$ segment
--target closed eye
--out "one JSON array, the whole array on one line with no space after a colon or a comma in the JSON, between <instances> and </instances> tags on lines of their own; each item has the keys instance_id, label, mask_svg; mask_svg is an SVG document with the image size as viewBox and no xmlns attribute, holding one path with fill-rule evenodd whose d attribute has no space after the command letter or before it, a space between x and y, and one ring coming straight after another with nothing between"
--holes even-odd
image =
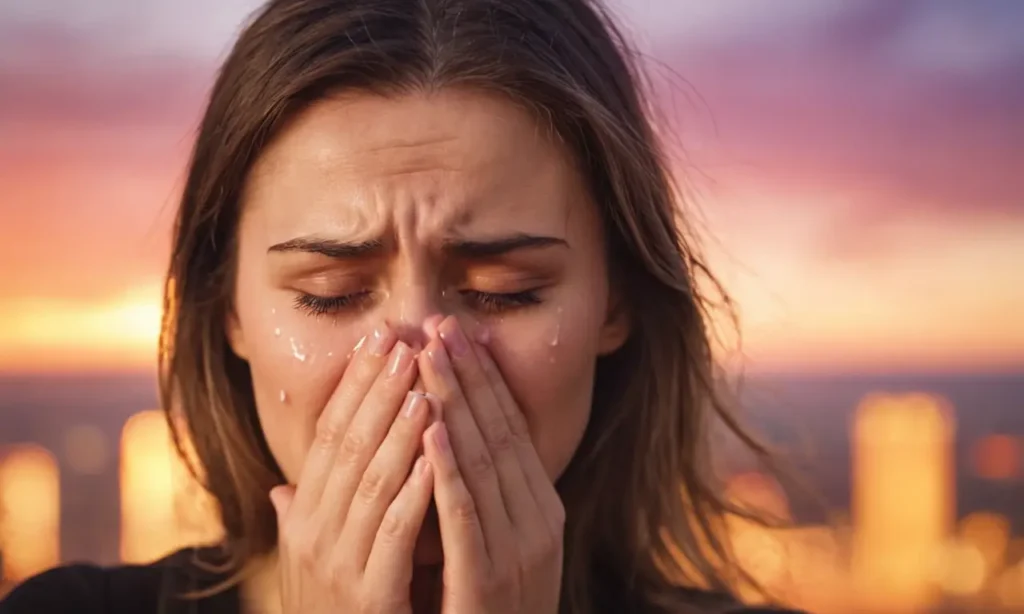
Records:
<instances>
[{"instance_id":1,"label":"closed eye","mask_svg":"<svg viewBox=\"0 0 1024 614\"><path fill-rule=\"evenodd\" d=\"M530 290L511 293L495 293L472 290L464 290L459 293L478 311L485 314L494 314L531 306L539 304L541 300L536 290Z\"/></svg>"},{"instance_id":2,"label":"closed eye","mask_svg":"<svg viewBox=\"0 0 1024 614\"><path fill-rule=\"evenodd\" d=\"M529 290L510 293L498 293L473 290L462 290L458 292L471 309L485 315L497 314L537 305L542 302L537 290ZM364 290L335 296L324 296L306 293L299 293L294 302L296 308L313 316L334 315L344 311L364 309L374 299L372 290Z\"/></svg>"},{"instance_id":3,"label":"closed eye","mask_svg":"<svg viewBox=\"0 0 1024 614\"><path fill-rule=\"evenodd\" d=\"M305 293L300 293L295 300L295 305L297 309L304 311L314 316L318 316L334 314L344 310L364 307L372 297L372 290L363 290L357 292L334 296L322 296Z\"/></svg>"}]
</instances>

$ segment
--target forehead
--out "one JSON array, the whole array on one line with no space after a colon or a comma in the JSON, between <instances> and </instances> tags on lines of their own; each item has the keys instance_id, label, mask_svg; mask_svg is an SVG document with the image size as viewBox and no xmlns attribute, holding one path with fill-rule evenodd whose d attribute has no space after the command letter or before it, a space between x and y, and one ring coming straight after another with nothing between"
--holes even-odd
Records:
<instances>
[{"instance_id":1,"label":"forehead","mask_svg":"<svg viewBox=\"0 0 1024 614\"><path fill-rule=\"evenodd\" d=\"M246 190L246 209L259 211L271 227L306 232L334 228L358 235L381 232L398 218L416 217L418 226L488 232L516 220L518 231L551 230L552 224L566 224L570 212L588 197L571 156L559 140L522 108L500 97L472 91L443 90L435 92L386 97L365 93L348 93L318 101L294 118L263 153L252 171Z\"/></svg>"}]
</instances>

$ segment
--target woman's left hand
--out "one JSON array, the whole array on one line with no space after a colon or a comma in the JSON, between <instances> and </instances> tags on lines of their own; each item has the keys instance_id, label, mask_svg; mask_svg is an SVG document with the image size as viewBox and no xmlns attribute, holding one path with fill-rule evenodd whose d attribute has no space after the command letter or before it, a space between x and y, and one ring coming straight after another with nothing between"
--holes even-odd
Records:
<instances>
[{"instance_id":1,"label":"woman's left hand","mask_svg":"<svg viewBox=\"0 0 1024 614\"><path fill-rule=\"evenodd\" d=\"M438 333L421 354L421 375L428 391L441 398L444 417L424 434L424 453L434 469L434 489L444 553L442 608L443 614L546 614L558 611L561 582L565 512L560 498L533 445L524 418L487 349L470 341L456 319L448 316L438 327Z\"/></svg>"}]
</instances>

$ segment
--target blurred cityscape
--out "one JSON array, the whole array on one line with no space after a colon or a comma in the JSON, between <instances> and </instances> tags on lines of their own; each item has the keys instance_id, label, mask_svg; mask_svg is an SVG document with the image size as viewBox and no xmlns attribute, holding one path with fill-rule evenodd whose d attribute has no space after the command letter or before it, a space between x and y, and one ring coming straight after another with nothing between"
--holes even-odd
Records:
<instances>
[{"instance_id":1,"label":"blurred cityscape","mask_svg":"<svg viewBox=\"0 0 1024 614\"><path fill-rule=\"evenodd\" d=\"M753 576L779 600L819 614L954 612L1024 612L1024 413L1018 410L1024 391L1023 376L933 380L930 392L918 392L929 382L807 378L754 383L746 400L752 421L808 461L812 486L825 499L827 510L809 504L769 476L736 463L726 493L737 501L793 522L792 528L768 529L736 518L728 523L736 554ZM161 411L136 409L154 406L154 384L148 377L57 378L0 378L0 412L4 427L0 440L0 547L3 559L3 592L23 578L64 562L85 560L104 564L151 561L185 545L217 540L219 533L212 507L173 452ZM758 601L757 593L742 589L748 600Z\"/></svg>"}]
</instances>

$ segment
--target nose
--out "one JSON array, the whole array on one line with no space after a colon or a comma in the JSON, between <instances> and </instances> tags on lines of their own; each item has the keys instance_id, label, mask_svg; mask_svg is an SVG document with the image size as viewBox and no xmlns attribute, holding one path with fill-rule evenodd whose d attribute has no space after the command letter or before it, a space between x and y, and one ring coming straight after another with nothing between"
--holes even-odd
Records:
<instances>
[{"instance_id":1,"label":"nose","mask_svg":"<svg viewBox=\"0 0 1024 614\"><path fill-rule=\"evenodd\" d=\"M409 282L402 284L391 292L387 299L385 320L399 338L413 348L423 348L429 341L431 325L436 326L436 321L442 309L439 293L431 284L423 282Z\"/></svg>"}]
</instances>

